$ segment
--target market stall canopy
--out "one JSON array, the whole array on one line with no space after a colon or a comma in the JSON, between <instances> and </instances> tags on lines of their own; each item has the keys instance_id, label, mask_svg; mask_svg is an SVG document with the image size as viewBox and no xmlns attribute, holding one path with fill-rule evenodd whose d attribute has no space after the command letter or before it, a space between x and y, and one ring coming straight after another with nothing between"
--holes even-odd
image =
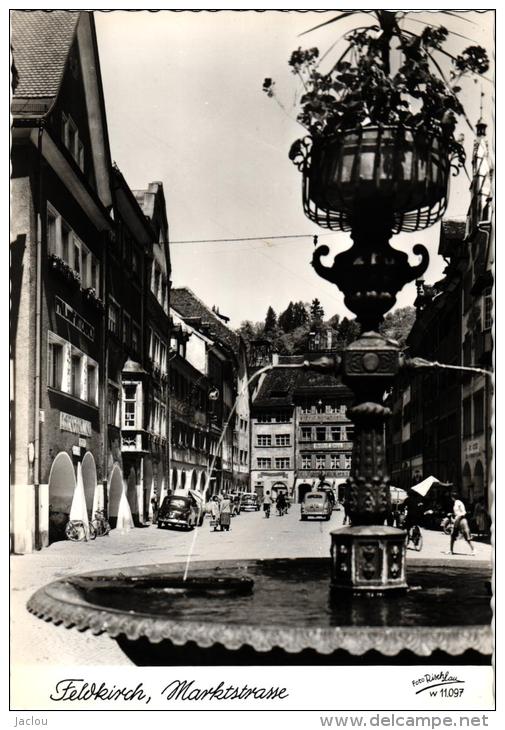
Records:
<instances>
[{"instance_id":1,"label":"market stall canopy","mask_svg":"<svg viewBox=\"0 0 505 730\"><path fill-rule=\"evenodd\" d=\"M430 476L425 479L419 483L412 487L411 491L415 491L422 496L425 497L433 485L439 485L443 487L451 487L455 486L451 483L446 483L441 481L433 476Z\"/></svg>"}]
</instances>

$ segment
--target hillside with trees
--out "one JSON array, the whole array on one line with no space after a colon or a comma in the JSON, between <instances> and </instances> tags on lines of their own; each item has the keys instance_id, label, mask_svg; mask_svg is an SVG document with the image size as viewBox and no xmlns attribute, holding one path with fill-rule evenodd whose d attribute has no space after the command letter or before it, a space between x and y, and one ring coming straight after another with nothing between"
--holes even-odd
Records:
<instances>
[{"instance_id":1,"label":"hillside with trees","mask_svg":"<svg viewBox=\"0 0 505 730\"><path fill-rule=\"evenodd\" d=\"M263 322L244 321L236 331L241 335L248 347L251 340L266 339L272 343L274 351L286 355L302 354L307 351L308 334L315 328L333 331L332 341L339 350L359 336L361 329L355 318L342 317L336 314L325 320L325 311L317 298L308 303L300 301L296 302L290 301L286 309L278 315L270 305ZM415 320L415 309L411 307L402 307L386 315L380 330L386 337L396 340L403 346Z\"/></svg>"}]
</instances>

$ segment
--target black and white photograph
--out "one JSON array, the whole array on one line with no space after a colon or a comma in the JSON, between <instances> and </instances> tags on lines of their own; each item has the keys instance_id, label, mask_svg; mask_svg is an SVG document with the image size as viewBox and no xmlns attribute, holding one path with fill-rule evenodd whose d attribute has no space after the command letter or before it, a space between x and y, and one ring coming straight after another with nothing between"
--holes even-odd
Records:
<instances>
[{"instance_id":1,"label":"black and white photograph","mask_svg":"<svg viewBox=\"0 0 505 730\"><path fill-rule=\"evenodd\" d=\"M456 727L487 726L495 707L495 11L492 9L10 9L10 723L49 724L54 711L219 711L227 727L265 721L268 728L281 720L274 712L310 711L305 727L364 717L363 724L382 726L386 711L452 713ZM226 711L254 713L226 721Z\"/></svg>"}]
</instances>

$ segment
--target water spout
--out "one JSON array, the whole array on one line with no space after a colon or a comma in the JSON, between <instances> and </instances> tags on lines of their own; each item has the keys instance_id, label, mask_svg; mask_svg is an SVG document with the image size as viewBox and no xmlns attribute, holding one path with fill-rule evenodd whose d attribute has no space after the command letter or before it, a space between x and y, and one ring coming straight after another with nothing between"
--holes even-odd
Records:
<instances>
[{"instance_id":1,"label":"water spout","mask_svg":"<svg viewBox=\"0 0 505 730\"><path fill-rule=\"evenodd\" d=\"M271 364L264 367L254 373L245 383L236 397L217 444L211 464L206 473L205 482L207 486L210 482L210 477L213 472L218 454L228 428L234 416L240 397L246 393L251 383L257 378L263 374L277 368L307 368L309 364L308 360L301 363L289 364ZM186 562L183 580L186 581L188 574L190 564L196 543L203 504L201 504L197 522L194 530L192 539Z\"/></svg>"}]
</instances>

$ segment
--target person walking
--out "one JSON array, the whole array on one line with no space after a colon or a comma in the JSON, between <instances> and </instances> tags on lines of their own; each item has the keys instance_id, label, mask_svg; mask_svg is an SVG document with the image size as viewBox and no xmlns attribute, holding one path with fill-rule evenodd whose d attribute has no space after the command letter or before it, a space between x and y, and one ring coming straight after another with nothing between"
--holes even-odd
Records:
<instances>
[{"instance_id":1,"label":"person walking","mask_svg":"<svg viewBox=\"0 0 505 730\"><path fill-rule=\"evenodd\" d=\"M270 516L270 512L272 503L272 499L269 491L266 491L264 496L263 499L263 509L265 513L265 518L269 518Z\"/></svg>"},{"instance_id":2,"label":"person walking","mask_svg":"<svg viewBox=\"0 0 505 730\"><path fill-rule=\"evenodd\" d=\"M155 525L157 524L158 520L159 506L158 501L156 497L151 498L152 518L152 524Z\"/></svg>"},{"instance_id":3,"label":"person walking","mask_svg":"<svg viewBox=\"0 0 505 730\"><path fill-rule=\"evenodd\" d=\"M460 500L457 492L453 491L451 494L451 498L453 501L453 507L454 523L451 534L450 541L450 553L454 555L454 543L460 533L469 545L471 550L471 554L474 554L474 548L472 543L470 530L469 528L466 509L464 503Z\"/></svg>"},{"instance_id":4,"label":"person walking","mask_svg":"<svg viewBox=\"0 0 505 730\"><path fill-rule=\"evenodd\" d=\"M280 492L276 500L276 505L278 513L278 516L283 516L286 512L286 501L285 496L283 492Z\"/></svg>"},{"instance_id":5,"label":"person walking","mask_svg":"<svg viewBox=\"0 0 505 730\"><path fill-rule=\"evenodd\" d=\"M228 495L224 495L220 505L220 519L219 519L221 530L230 531L231 511L231 501Z\"/></svg>"},{"instance_id":6,"label":"person walking","mask_svg":"<svg viewBox=\"0 0 505 730\"><path fill-rule=\"evenodd\" d=\"M216 532L219 525L220 519L220 506L218 496L214 495L211 500L210 504L211 524Z\"/></svg>"},{"instance_id":7,"label":"person walking","mask_svg":"<svg viewBox=\"0 0 505 730\"><path fill-rule=\"evenodd\" d=\"M343 525L346 525L347 523L351 524L350 513L349 515L350 503L350 486L347 482L345 486L343 506L344 506L344 516Z\"/></svg>"}]
</instances>

